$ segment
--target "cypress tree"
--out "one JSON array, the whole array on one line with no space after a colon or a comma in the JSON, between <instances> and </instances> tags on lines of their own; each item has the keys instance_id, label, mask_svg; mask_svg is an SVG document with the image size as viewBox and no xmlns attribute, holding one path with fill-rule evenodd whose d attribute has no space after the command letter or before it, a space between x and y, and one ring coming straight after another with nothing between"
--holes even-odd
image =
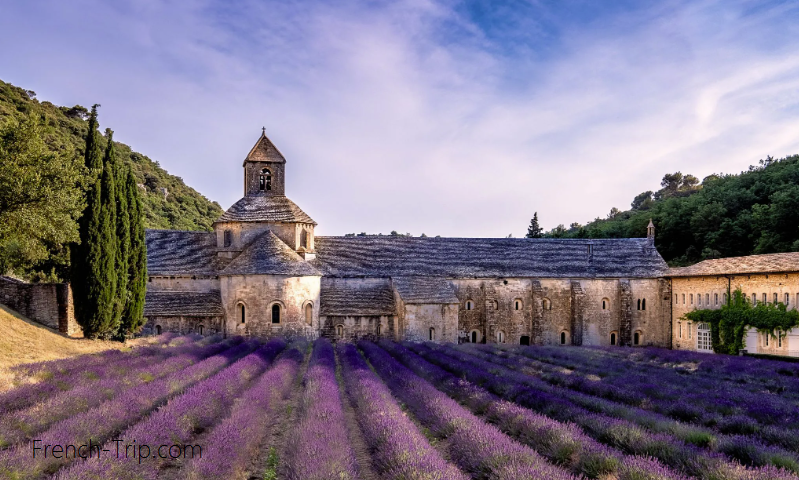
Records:
<instances>
[{"instance_id":1,"label":"cypress tree","mask_svg":"<svg viewBox=\"0 0 799 480\"><path fill-rule=\"evenodd\" d=\"M92 282L97 284L97 313L94 323L97 327L95 334L104 338L116 333L119 324L115 314L117 277L116 266L117 253L116 230L116 181L113 168L114 164L115 150L113 140L113 133L110 129L106 129L107 144L103 161L103 171L101 179L101 196L100 219L98 227L98 237L96 245L97 252L96 257L97 261Z\"/></svg>"},{"instance_id":2,"label":"cypress tree","mask_svg":"<svg viewBox=\"0 0 799 480\"><path fill-rule=\"evenodd\" d=\"M543 233L543 229L539 225L537 214L537 212L534 212L534 216L531 220L526 236L528 238L541 238Z\"/></svg>"},{"instance_id":3,"label":"cypress tree","mask_svg":"<svg viewBox=\"0 0 799 480\"><path fill-rule=\"evenodd\" d=\"M121 325L123 314L130 295L128 288L130 245L130 225L128 199L126 184L127 180L127 169L118 164L115 154L110 159L115 177L115 196L116 216L115 221L116 247L116 272L117 276L116 299L114 306L114 324ZM119 332L121 337L124 338L124 332Z\"/></svg>"},{"instance_id":4,"label":"cypress tree","mask_svg":"<svg viewBox=\"0 0 799 480\"><path fill-rule=\"evenodd\" d=\"M147 275L146 248L143 218L143 210L141 198L135 178L132 172L128 169L126 184L127 201L129 216L130 239L128 272L129 270L128 283L129 296L123 315L120 331L125 334L137 333L143 324L143 314Z\"/></svg>"},{"instance_id":5,"label":"cypress tree","mask_svg":"<svg viewBox=\"0 0 799 480\"><path fill-rule=\"evenodd\" d=\"M86 205L79 221L79 229L80 243L71 246L71 265L70 274L76 320L83 330L86 336L92 338L96 329L94 322L97 310L96 298L97 292L97 286L93 280L93 274L95 270L96 250L92 247L97 240L98 227L100 219L101 184L100 179L102 172L102 155L98 130L97 109L100 105L94 104L92 108L89 120L84 153L84 163L87 170Z\"/></svg>"}]
</instances>

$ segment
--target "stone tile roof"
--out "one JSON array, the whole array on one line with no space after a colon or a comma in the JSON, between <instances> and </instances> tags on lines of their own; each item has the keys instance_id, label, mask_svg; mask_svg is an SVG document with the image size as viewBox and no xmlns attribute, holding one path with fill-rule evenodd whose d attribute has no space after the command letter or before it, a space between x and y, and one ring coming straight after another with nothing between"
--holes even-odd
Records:
<instances>
[{"instance_id":1,"label":"stone tile roof","mask_svg":"<svg viewBox=\"0 0 799 480\"><path fill-rule=\"evenodd\" d=\"M688 267L671 268L667 275L672 277L725 275L740 274L790 272L799 272L799 251L787 253L767 254L706 260Z\"/></svg>"},{"instance_id":2,"label":"stone tile roof","mask_svg":"<svg viewBox=\"0 0 799 480\"><path fill-rule=\"evenodd\" d=\"M339 277L380 276L400 277L409 276L432 276L456 278L534 277L551 278L651 278L665 276L668 266L654 248L650 247L646 239L584 239L445 238L385 236L349 237L332 237L316 236L315 241L316 259L311 262L326 275ZM592 250L589 262L589 243Z\"/></svg>"},{"instance_id":3,"label":"stone tile roof","mask_svg":"<svg viewBox=\"0 0 799 480\"><path fill-rule=\"evenodd\" d=\"M320 302L320 315L327 316L373 316L396 315L396 307L392 289L388 279L352 280L322 277L321 281Z\"/></svg>"},{"instance_id":4,"label":"stone tile roof","mask_svg":"<svg viewBox=\"0 0 799 480\"><path fill-rule=\"evenodd\" d=\"M285 158L282 154L263 132L261 136L246 157L245 162L249 161L254 162L277 162L284 163L286 162Z\"/></svg>"},{"instance_id":5,"label":"stone tile roof","mask_svg":"<svg viewBox=\"0 0 799 480\"><path fill-rule=\"evenodd\" d=\"M148 275L217 275L218 263L216 252L216 235L212 232L180 231L174 230L146 230L145 237L147 252L147 261Z\"/></svg>"},{"instance_id":6,"label":"stone tile roof","mask_svg":"<svg viewBox=\"0 0 799 480\"><path fill-rule=\"evenodd\" d=\"M281 240L271 231L267 231L258 237L243 251L224 268L220 271L220 275L240 275L263 274L300 276L311 276L322 275L319 271L313 267Z\"/></svg>"},{"instance_id":7,"label":"stone tile roof","mask_svg":"<svg viewBox=\"0 0 799 480\"><path fill-rule=\"evenodd\" d=\"M403 301L409 304L447 304L460 303L451 284L448 280L440 277L397 277L392 279L394 285Z\"/></svg>"},{"instance_id":8,"label":"stone tile roof","mask_svg":"<svg viewBox=\"0 0 799 480\"><path fill-rule=\"evenodd\" d=\"M252 195L244 197L231 206L216 222L276 222L316 224L316 222L312 219L293 202L285 196Z\"/></svg>"},{"instance_id":9,"label":"stone tile roof","mask_svg":"<svg viewBox=\"0 0 799 480\"><path fill-rule=\"evenodd\" d=\"M222 306L221 295L219 291L203 292L153 291L146 291L144 317L161 316L187 316L192 317L201 316L224 316L224 310Z\"/></svg>"}]
</instances>

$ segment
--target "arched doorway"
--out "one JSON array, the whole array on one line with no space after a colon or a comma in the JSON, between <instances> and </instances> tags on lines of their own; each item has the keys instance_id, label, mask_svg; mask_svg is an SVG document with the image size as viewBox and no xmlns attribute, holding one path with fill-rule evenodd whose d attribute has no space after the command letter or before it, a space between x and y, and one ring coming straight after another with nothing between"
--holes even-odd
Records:
<instances>
[{"instance_id":1,"label":"arched doorway","mask_svg":"<svg viewBox=\"0 0 799 480\"><path fill-rule=\"evenodd\" d=\"M521 336L520 339L520 345L530 346L530 337L528 336Z\"/></svg>"},{"instance_id":2,"label":"arched doorway","mask_svg":"<svg viewBox=\"0 0 799 480\"><path fill-rule=\"evenodd\" d=\"M160 325L156 325L155 328L157 336L158 334L159 336L162 332L162 327Z\"/></svg>"}]
</instances>

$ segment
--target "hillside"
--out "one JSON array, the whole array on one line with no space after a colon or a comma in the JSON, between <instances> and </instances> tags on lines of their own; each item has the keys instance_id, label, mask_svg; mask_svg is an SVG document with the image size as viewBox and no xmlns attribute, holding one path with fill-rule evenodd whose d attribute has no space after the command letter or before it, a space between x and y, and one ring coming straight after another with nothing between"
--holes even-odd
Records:
<instances>
[{"instance_id":1,"label":"hillside","mask_svg":"<svg viewBox=\"0 0 799 480\"><path fill-rule=\"evenodd\" d=\"M116 142L117 151L120 157L131 166L135 175L146 192L143 196L147 228L195 230L209 230L214 220L223 213L221 207L185 184L181 178L170 174L154 161L124 144ZM78 152L82 152L87 126L87 108L78 105L71 107L56 106L49 102L36 100L34 93L4 82L0 80L0 125L9 117L19 119L24 116L33 114L44 115L46 122L52 129L48 144L72 144ZM99 121L102 128L110 126L102 123L102 108ZM168 193L165 198L160 188L166 188Z\"/></svg>"},{"instance_id":2,"label":"hillside","mask_svg":"<svg viewBox=\"0 0 799 480\"><path fill-rule=\"evenodd\" d=\"M675 266L691 264L706 259L757 254L799 251L799 154L779 159L769 157L739 174L721 174L707 176L701 183L694 176L677 173L664 175L660 190L643 192L635 197L629 210L623 212L614 207L605 219L598 218L585 225L574 223L568 228L560 225L543 236L561 238L629 238L645 236L650 217L656 225L656 246L666 261Z\"/></svg>"},{"instance_id":3,"label":"hillside","mask_svg":"<svg viewBox=\"0 0 799 480\"><path fill-rule=\"evenodd\" d=\"M154 161L124 144L115 142L118 159L130 166L141 188L144 211L144 228L192 230L210 230L212 224L223 212L218 204L209 200L195 190L187 186L181 178L170 174ZM36 93L0 81L0 127L21 122L25 119L43 119L44 127L42 139L48 152L72 152L82 157L87 129L88 110L82 106L64 107L36 99ZM3 274L11 274L33 280L59 281L65 279L68 269L68 258L66 244L51 241L46 247L49 253L43 261L40 255L35 262L20 261L18 266L9 269L3 266ZM15 254L13 242L10 247L6 246L6 256L22 258L20 254ZM101 130L114 126L103 123L102 109L100 115ZM80 179L75 177L75 184L80 183Z\"/></svg>"}]
</instances>

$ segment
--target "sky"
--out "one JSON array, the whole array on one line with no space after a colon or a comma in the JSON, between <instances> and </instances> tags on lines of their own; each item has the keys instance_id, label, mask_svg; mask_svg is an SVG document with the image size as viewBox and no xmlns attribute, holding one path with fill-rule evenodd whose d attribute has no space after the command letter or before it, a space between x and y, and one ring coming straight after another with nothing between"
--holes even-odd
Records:
<instances>
[{"instance_id":1,"label":"sky","mask_svg":"<svg viewBox=\"0 0 799 480\"><path fill-rule=\"evenodd\" d=\"M545 229L606 216L613 206L625 210L638 192L658 189L664 173L678 171L702 178L713 173L738 173L770 154L777 158L799 153L799 1L499 0L472 2L421 0L366 1L146 0L9 0L0 4L0 79L36 92L39 99L66 106L100 104L100 124L114 129L116 139L159 162L162 167L226 209L242 196L242 161L264 128L287 159L287 195L318 223L317 235L390 232L465 237L523 236L534 211Z\"/></svg>"}]
</instances>

